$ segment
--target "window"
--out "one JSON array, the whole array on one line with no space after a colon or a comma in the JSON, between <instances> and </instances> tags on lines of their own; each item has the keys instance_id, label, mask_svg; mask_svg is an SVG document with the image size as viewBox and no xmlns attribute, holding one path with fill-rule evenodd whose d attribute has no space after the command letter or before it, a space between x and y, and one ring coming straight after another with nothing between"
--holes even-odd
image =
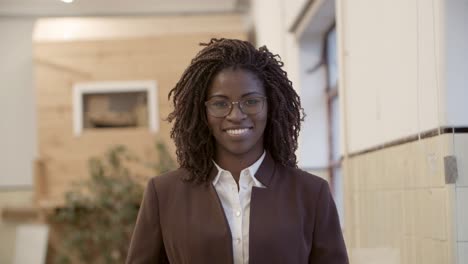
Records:
<instances>
[{"instance_id":1,"label":"window","mask_svg":"<svg viewBox=\"0 0 468 264\"><path fill-rule=\"evenodd\" d=\"M328 149L328 170L331 188L335 198L342 223L343 223L343 195L341 166L340 143L340 128L339 123L340 118L339 114L338 87L338 79L339 75L337 57L337 47L336 28L334 24L325 34L323 48L324 46L322 61L324 65L326 76L326 84L325 93L327 112Z\"/></svg>"},{"instance_id":2,"label":"window","mask_svg":"<svg viewBox=\"0 0 468 264\"><path fill-rule=\"evenodd\" d=\"M74 131L75 135L80 135L83 130L118 128L130 127L131 128L148 128L151 132L156 132L158 128L158 124L156 84L154 81L134 81L132 82L100 82L76 84L74 87L74 102L73 106L74 116Z\"/></svg>"}]
</instances>

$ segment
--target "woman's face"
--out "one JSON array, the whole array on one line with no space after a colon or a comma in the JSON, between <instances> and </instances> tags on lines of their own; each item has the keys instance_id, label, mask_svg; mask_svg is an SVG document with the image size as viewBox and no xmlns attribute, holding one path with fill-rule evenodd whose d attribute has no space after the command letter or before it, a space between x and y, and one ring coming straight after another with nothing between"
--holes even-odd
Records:
<instances>
[{"instance_id":1,"label":"woman's face","mask_svg":"<svg viewBox=\"0 0 468 264\"><path fill-rule=\"evenodd\" d=\"M256 75L246 70L228 68L219 72L214 78L208 90L207 99L207 115L208 125L216 141L216 152L217 158L229 156L236 156L243 159L253 159L257 158L262 154L264 149L263 142L263 136L267 121L267 117L268 109L265 90L261 82ZM240 104L233 104L229 113L223 117L217 117L210 113L209 107L216 108L226 108L232 102L242 102L243 112L240 108ZM263 104L263 106L260 111L254 114L244 112L256 112L255 104Z\"/></svg>"}]
</instances>

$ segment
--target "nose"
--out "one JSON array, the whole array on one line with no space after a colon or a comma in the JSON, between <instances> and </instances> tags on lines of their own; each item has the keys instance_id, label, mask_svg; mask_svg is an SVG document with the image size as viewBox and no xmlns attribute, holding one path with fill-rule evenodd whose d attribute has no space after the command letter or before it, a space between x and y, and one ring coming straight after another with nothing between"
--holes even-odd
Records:
<instances>
[{"instance_id":1,"label":"nose","mask_svg":"<svg viewBox=\"0 0 468 264\"><path fill-rule=\"evenodd\" d=\"M239 102L232 102L232 105L231 110L227 116L226 117L227 119L232 121L241 120L245 118L246 117L246 113L245 115L240 108L240 106Z\"/></svg>"}]
</instances>

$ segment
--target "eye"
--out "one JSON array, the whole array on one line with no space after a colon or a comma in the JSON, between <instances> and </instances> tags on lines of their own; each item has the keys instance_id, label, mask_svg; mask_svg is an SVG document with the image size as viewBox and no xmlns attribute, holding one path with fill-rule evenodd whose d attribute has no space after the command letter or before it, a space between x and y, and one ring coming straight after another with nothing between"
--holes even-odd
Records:
<instances>
[{"instance_id":1,"label":"eye","mask_svg":"<svg viewBox=\"0 0 468 264\"><path fill-rule=\"evenodd\" d=\"M245 100L244 100L243 104L246 106L254 106L258 105L261 101L261 99L259 98L249 98Z\"/></svg>"},{"instance_id":2,"label":"eye","mask_svg":"<svg viewBox=\"0 0 468 264\"><path fill-rule=\"evenodd\" d=\"M214 100L209 104L213 107L218 108L228 108L229 106L229 102L225 100Z\"/></svg>"}]
</instances>

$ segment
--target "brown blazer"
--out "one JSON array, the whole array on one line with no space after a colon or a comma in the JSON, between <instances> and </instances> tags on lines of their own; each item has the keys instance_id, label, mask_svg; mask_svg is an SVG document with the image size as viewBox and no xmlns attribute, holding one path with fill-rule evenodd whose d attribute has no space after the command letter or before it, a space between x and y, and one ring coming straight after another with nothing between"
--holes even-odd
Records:
<instances>
[{"instance_id":1,"label":"brown blazer","mask_svg":"<svg viewBox=\"0 0 468 264\"><path fill-rule=\"evenodd\" d=\"M268 153L255 176L266 188L253 187L250 214L249 263L260 264L286 263L291 264L307 263L328 264L348 264L348 259L335 204L326 181L318 177L297 169L285 167L275 162ZM183 169L179 169L151 179L147 186L132 238L126 263L131 264L149 263L196 264L216 264L233 263L232 240L230 230L223 209L212 184L202 185L182 181L181 177L189 172ZM217 174L215 167L212 177Z\"/></svg>"}]
</instances>

